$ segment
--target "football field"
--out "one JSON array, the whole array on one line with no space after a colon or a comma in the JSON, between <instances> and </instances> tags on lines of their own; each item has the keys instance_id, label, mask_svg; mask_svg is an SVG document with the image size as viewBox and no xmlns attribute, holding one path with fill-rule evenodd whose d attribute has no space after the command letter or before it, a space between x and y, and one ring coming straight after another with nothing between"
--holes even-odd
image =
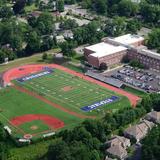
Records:
<instances>
[{"instance_id":1,"label":"football field","mask_svg":"<svg viewBox=\"0 0 160 160\"><path fill-rule=\"evenodd\" d=\"M10 70L4 74L4 81L11 85L4 88L0 90L0 120L4 125L9 127L13 136L17 138L26 138L29 134L29 138L34 137L42 137L54 132L57 132L63 129L71 128L79 124L87 118L93 118L91 119L99 118L105 115L106 112L110 111L114 112L125 107L131 106L131 102L135 102L134 96L129 94L125 92L119 95L120 89L113 88L79 73L72 71L60 66L54 65L50 66L38 65L29 65L21 67ZM126 98L129 97L130 99Z\"/></svg>"},{"instance_id":2,"label":"football field","mask_svg":"<svg viewBox=\"0 0 160 160\"><path fill-rule=\"evenodd\" d=\"M107 89L78 77L54 68L54 72L50 74L36 78L31 79L33 80L28 80L24 82L17 84L19 85L46 98L51 101L64 107L72 111L87 115L96 115L94 116L102 115L107 110L116 110L121 108L127 103L129 106L129 102L127 98L117 94L115 92L107 90ZM92 110L86 111L83 110L83 107L89 106L95 104L96 102L100 102L108 98L108 99L113 96L117 96L119 98L115 101L111 102L112 103L102 105Z\"/></svg>"}]
</instances>

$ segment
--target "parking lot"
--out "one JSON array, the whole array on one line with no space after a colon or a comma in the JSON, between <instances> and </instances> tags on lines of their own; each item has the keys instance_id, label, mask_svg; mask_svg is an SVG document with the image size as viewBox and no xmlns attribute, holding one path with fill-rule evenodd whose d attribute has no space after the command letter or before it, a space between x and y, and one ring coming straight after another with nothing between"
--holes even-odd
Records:
<instances>
[{"instance_id":1,"label":"parking lot","mask_svg":"<svg viewBox=\"0 0 160 160\"><path fill-rule=\"evenodd\" d=\"M149 70L145 70L131 67L127 65L123 67L115 70L110 71L102 74L106 76L107 77L111 77L119 80L123 82L127 85L130 86L134 87L134 88L142 90L146 92L160 92L160 73L158 72L153 71Z\"/></svg>"}]
</instances>

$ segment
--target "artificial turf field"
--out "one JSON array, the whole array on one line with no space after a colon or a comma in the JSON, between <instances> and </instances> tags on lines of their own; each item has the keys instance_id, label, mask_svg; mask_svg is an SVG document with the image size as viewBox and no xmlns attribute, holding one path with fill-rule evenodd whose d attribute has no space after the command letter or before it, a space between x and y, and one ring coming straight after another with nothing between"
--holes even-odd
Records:
<instances>
[{"instance_id":1,"label":"artificial turf field","mask_svg":"<svg viewBox=\"0 0 160 160\"><path fill-rule=\"evenodd\" d=\"M57 69L54 69L53 73L21 83L14 80L15 85L19 86L32 92L43 97L54 104L46 103L36 98L36 97L20 91L13 87L8 87L4 89L0 90L1 97L0 98L0 121L7 125L12 129L13 133L16 137L20 137L26 134L31 134L37 136L41 135L44 132L48 132L55 131L54 128L48 126L48 125L37 119L29 122L24 123L18 126L15 126L9 122L15 117L22 116L33 114L38 114L49 115L55 117L65 123L63 129L72 127L83 121L85 117L89 116L100 117L104 115L106 111L110 110L115 111L122 108L130 105L129 101L127 98L96 84L90 82L78 77ZM118 96L119 100L110 104L105 105L98 108L89 112L84 112L81 108L85 106L91 105L94 103L111 97L112 96ZM84 118L66 112L59 108L57 108L55 104L57 104L70 111L84 116Z\"/></svg>"},{"instance_id":2,"label":"artificial turf field","mask_svg":"<svg viewBox=\"0 0 160 160\"><path fill-rule=\"evenodd\" d=\"M41 95L45 97L51 101L56 103L72 111L87 115L93 115L97 116L102 114L106 110L117 110L124 107L124 105L128 104L129 106L129 102L127 98L123 96L119 95L112 91L107 90L107 89L100 86L92 83L76 76L70 75L70 74L57 69L54 69L54 73L44 76L20 83L18 84L23 87L28 89ZM115 95L119 97L119 100L110 104L105 105L89 112L84 112L84 111L80 109L85 106L91 105L98 101L100 101Z\"/></svg>"}]
</instances>

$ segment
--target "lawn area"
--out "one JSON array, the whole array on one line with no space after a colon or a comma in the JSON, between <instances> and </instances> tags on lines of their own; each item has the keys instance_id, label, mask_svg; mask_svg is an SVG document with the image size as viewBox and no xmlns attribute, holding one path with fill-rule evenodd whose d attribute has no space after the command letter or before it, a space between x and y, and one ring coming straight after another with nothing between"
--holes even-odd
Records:
<instances>
[{"instance_id":1,"label":"lawn area","mask_svg":"<svg viewBox=\"0 0 160 160\"><path fill-rule=\"evenodd\" d=\"M64 107L70 110L81 114L98 116L102 116L105 112L107 110L116 110L124 108L122 107L130 106L129 100L127 98L117 94L114 92L100 86L96 84L91 83L76 76L71 75L63 71L54 68L54 72L50 74L21 83L17 83L17 84L34 92L45 97L51 101ZM111 98L112 96L116 96L120 98L116 101L98 108L98 109L93 110L88 112L82 111L84 110L80 109L86 106L91 105L97 102L102 101L108 98Z\"/></svg>"},{"instance_id":2,"label":"lawn area","mask_svg":"<svg viewBox=\"0 0 160 160\"><path fill-rule=\"evenodd\" d=\"M28 64L33 64L42 63L40 64L44 63L46 64L51 63L55 63L59 64L76 71L79 72L83 72L82 68L80 67L78 67L68 63L70 61L76 63L80 63L82 59L82 56L77 55L73 58L71 59L66 59L66 58L61 62L60 60L60 62L56 60L53 58L53 54L55 54L61 51L60 50L58 47L57 49L53 49L46 52L49 55L47 60L43 61L42 62L42 57L43 53L38 53L31 56L22 58L16 59L13 61L11 61L7 64L0 64L0 73L1 73L12 68Z\"/></svg>"},{"instance_id":3,"label":"lawn area","mask_svg":"<svg viewBox=\"0 0 160 160\"><path fill-rule=\"evenodd\" d=\"M8 160L33 160L41 158L48 150L49 145L54 143L55 140L51 139L50 140L46 140L38 143L27 146L22 147L20 148L14 147L9 150L9 155L7 159Z\"/></svg>"},{"instance_id":4,"label":"lawn area","mask_svg":"<svg viewBox=\"0 0 160 160\"><path fill-rule=\"evenodd\" d=\"M146 95L147 93L144 92L131 87L127 86L123 89L126 91L134 94L140 97L142 97Z\"/></svg>"},{"instance_id":5,"label":"lawn area","mask_svg":"<svg viewBox=\"0 0 160 160\"><path fill-rule=\"evenodd\" d=\"M42 58L42 54L37 54L29 57L21 58L20 58L13 61L11 61L7 64L1 64L0 67L0 73L12 68L17 67L23 65L30 64L39 63L43 63L41 56Z\"/></svg>"},{"instance_id":6,"label":"lawn area","mask_svg":"<svg viewBox=\"0 0 160 160\"><path fill-rule=\"evenodd\" d=\"M9 120L10 120L15 117L30 114L39 114L48 115L56 118L64 122L65 126L64 129L66 128L70 128L76 124L77 124L82 121L82 120L76 117L51 106L31 96L24 93L22 93L10 87L0 91L1 98L0 103L0 111L1 109L0 116L0 121L2 121L4 125L7 125L11 127L12 130L13 128L13 134L16 135L24 135L19 131L23 129L24 132L27 133L29 132L28 128L29 124L28 123L24 123L24 125L18 126L18 128L11 125L10 126ZM43 130L46 130L46 126L41 123L36 123L36 120L34 124L33 122L32 125L39 125L42 127L39 129ZM32 134L33 132L36 134L38 130L32 130Z\"/></svg>"},{"instance_id":7,"label":"lawn area","mask_svg":"<svg viewBox=\"0 0 160 160\"><path fill-rule=\"evenodd\" d=\"M34 121L23 123L25 124L20 125L20 129L21 128L28 134L35 134L36 132L39 133L46 131L52 130L48 125L44 124L44 122L38 120L34 120Z\"/></svg>"},{"instance_id":8,"label":"lawn area","mask_svg":"<svg viewBox=\"0 0 160 160\"><path fill-rule=\"evenodd\" d=\"M26 13L27 12L32 12L38 9L37 8L35 5L36 4L31 4L33 5L26 5L24 9Z\"/></svg>"}]
</instances>

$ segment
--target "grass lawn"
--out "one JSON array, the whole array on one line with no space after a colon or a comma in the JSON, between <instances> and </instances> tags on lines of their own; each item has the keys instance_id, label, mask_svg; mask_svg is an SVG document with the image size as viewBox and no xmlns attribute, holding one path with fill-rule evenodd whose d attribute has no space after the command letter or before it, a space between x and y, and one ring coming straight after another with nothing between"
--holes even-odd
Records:
<instances>
[{"instance_id":1,"label":"grass lawn","mask_svg":"<svg viewBox=\"0 0 160 160\"><path fill-rule=\"evenodd\" d=\"M96 84L91 83L80 78L69 74L60 70L54 69L54 72L48 75L33 79L29 81L26 81L22 83L17 83L20 85L45 97L51 101L60 105L75 112L87 115L92 115L101 116L106 113L104 112L107 110L114 110L114 111L130 105L130 104L127 98L119 95L114 92L100 86ZM115 102L103 106L98 108L100 109L96 109L89 112L84 112L81 108L95 103L106 99L116 95L119 97L119 100Z\"/></svg>"},{"instance_id":2,"label":"grass lawn","mask_svg":"<svg viewBox=\"0 0 160 160\"><path fill-rule=\"evenodd\" d=\"M123 89L126 91L134 94L141 97L145 96L147 93L144 92L131 87L127 86Z\"/></svg>"},{"instance_id":3,"label":"grass lawn","mask_svg":"<svg viewBox=\"0 0 160 160\"><path fill-rule=\"evenodd\" d=\"M0 90L0 96L1 94L0 101L0 110L1 108L0 117L0 122L1 120L4 124L5 125L9 125L13 130L13 134L17 134L20 135L19 130L20 132L20 130L14 127L9 124L9 120L17 116L20 116L28 114L43 114L52 116L59 119L64 122L65 126L64 128L69 128L82 121L82 120L78 118L51 106L35 98L24 93L22 93L12 88L5 88L7 89ZM29 127L28 129L29 124L27 123L23 123L25 124L18 127L26 132L28 132ZM42 125L42 123L41 122L41 128L42 126L45 131L46 127L47 126ZM35 123L32 123L32 125L40 125L39 123L37 124L35 120ZM36 129L35 132L36 134Z\"/></svg>"},{"instance_id":4,"label":"grass lawn","mask_svg":"<svg viewBox=\"0 0 160 160\"><path fill-rule=\"evenodd\" d=\"M20 58L13 61L11 61L7 64L1 64L0 67L0 73L12 68L17 67L23 65L30 64L39 63L43 63L42 59L41 61L42 54L37 54L29 57L21 58Z\"/></svg>"},{"instance_id":5,"label":"grass lawn","mask_svg":"<svg viewBox=\"0 0 160 160\"><path fill-rule=\"evenodd\" d=\"M33 5L26 5L24 9L26 13L27 12L31 12L37 10L37 6L36 8L35 4L31 4Z\"/></svg>"},{"instance_id":6,"label":"grass lawn","mask_svg":"<svg viewBox=\"0 0 160 160\"><path fill-rule=\"evenodd\" d=\"M20 125L20 128L24 130L25 130L26 133L29 134L41 133L42 132L51 130L51 128L47 125L43 123L43 122L38 120L34 120L34 121L23 123L25 124Z\"/></svg>"},{"instance_id":7,"label":"grass lawn","mask_svg":"<svg viewBox=\"0 0 160 160\"><path fill-rule=\"evenodd\" d=\"M67 68L74 70L78 72L83 73L83 69L82 68L72 64L67 63L70 61L76 64L76 63L79 64L83 59L82 55L76 55L74 58L70 59L66 59L62 62L57 61L53 58L53 54L55 54L61 51L60 50L58 47L57 49L53 49L45 52L50 56L48 56L48 60L44 61L42 61L42 57L43 53L36 54L32 56L21 58L17 59L13 61L11 61L7 64L0 64L0 73L1 73L12 68L28 64L35 64L42 63L40 64L45 63L45 64L52 63L56 63L62 65Z\"/></svg>"}]
</instances>

